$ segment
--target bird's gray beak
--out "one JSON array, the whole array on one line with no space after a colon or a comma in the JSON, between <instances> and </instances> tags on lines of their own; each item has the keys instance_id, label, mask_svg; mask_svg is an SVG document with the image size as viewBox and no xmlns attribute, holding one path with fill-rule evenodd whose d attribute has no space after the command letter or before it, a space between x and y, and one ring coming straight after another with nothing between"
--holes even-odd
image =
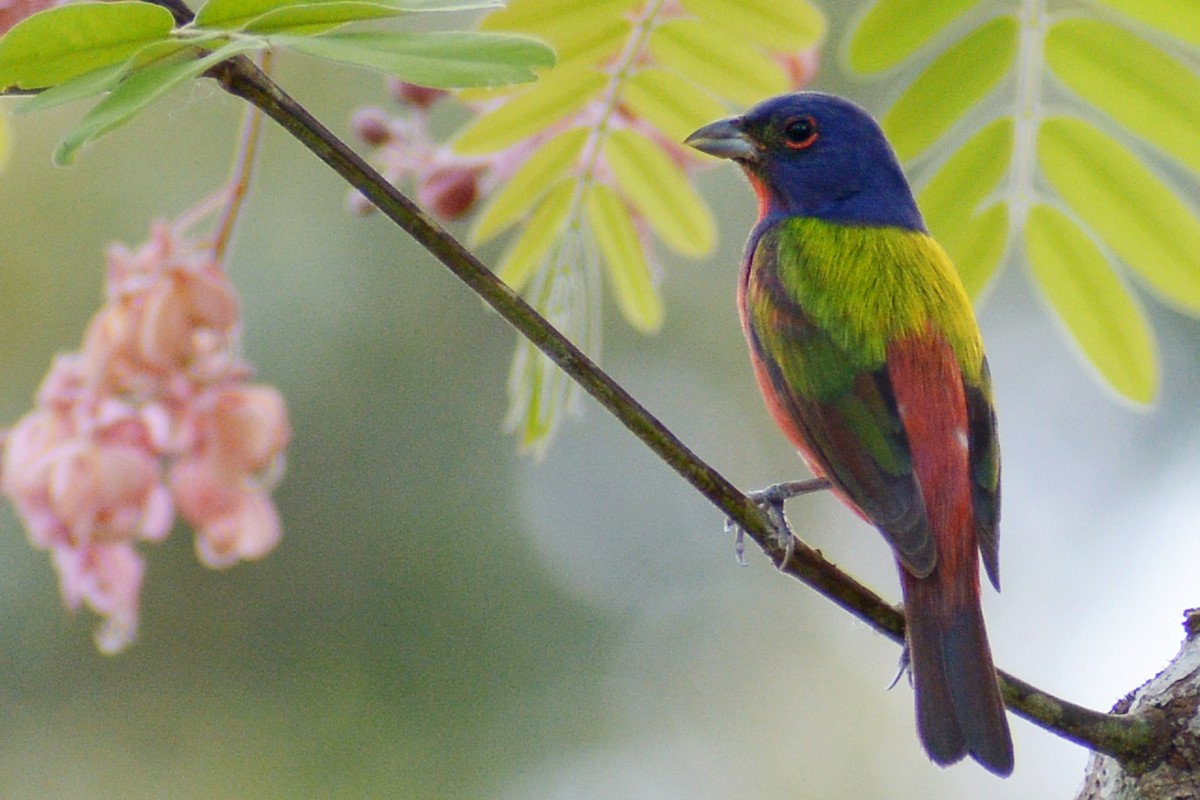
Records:
<instances>
[{"instance_id":1,"label":"bird's gray beak","mask_svg":"<svg viewBox=\"0 0 1200 800\"><path fill-rule=\"evenodd\" d=\"M685 139L684 143L702 152L716 157L747 161L757 160L758 149L752 140L745 133L742 126L743 117L731 117L714 122L695 131Z\"/></svg>"}]
</instances>

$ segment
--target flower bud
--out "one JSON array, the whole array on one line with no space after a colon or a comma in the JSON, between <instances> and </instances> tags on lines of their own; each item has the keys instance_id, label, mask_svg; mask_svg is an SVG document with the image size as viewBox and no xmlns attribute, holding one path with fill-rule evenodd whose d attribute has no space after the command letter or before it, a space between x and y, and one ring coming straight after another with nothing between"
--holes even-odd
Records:
<instances>
[{"instance_id":1,"label":"flower bud","mask_svg":"<svg viewBox=\"0 0 1200 800\"><path fill-rule=\"evenodd\" d=\"M381 109L370 107L357 109L352 117L350 125L353 133L367 144L373 147L380 147L392 140L393 135L387 114Z\"/></svg>"},{"instance_id":2,"label":"flower bud","mask_svg":"<svg viewBox=\"0 0 1200 800\"><path fill-rule=\"evenodd\" d=\"M431 210L444 220L455 220L466 214L474 205L478 197L478 169L458 166L436 168L421 178L417 187L417 197L420 204Z\"/></svg>"},{"instance_id":3,"label":"flower bud","mask_svg":"<svg viewBox=\"0 0 1200 800\"><path fill-rule=\"evenodd\" d=\"M433 104L448 94L446 90L423 86L402 81L393 81L390 86L392 95L400 104L423 110L430 108Z\"/></svg>"},{"instance_id":4,"label":"flower bud","mask_svg":"<svg viewBox=\"0 0 1200 800\"><path fill-rule=\"evenodd\" d=\"M778 56L777 60L784 69L787 74L789 86L793 89L799 89L811 83L819 68L820 60L820 52L816 47L805 50Z\"/></svg>"}]
</instances>

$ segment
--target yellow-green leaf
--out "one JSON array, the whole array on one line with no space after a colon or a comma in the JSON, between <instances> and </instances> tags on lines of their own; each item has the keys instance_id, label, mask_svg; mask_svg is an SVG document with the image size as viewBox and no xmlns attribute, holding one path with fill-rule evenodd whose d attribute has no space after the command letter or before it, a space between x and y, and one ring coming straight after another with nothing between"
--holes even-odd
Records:
<instances>
[{"instance_id":1,"label":"yellow-green leaf","mask_svg":"<svg viewBox=\"0 0 1200 800\"><path fill-rule=\"evenodd\" d=\"M293 29L299 26L280 23L295 14L294 20L307 15L314 17L322 16L314 7L321 5L335 6L345 0L206 0L196 13L194 26L222 30L247 29L259 31ZM381 13L384 8L390 9L393 14L427 11L457 11L496 7L500 0L367 0L367 4L377 7L360 9L369 16L355 17L362 20ZM345 8L332 10L331 16L346 16L351 12ZM268 22L267 17L274 17L276 22Z\"/></svg>"},{"instance_id":2,"label":"yellow-green leaf","mask_svg":"<svg viewBox=\"0 0 1200 800\"><path fill-rule=\"evenodd\" d=\"M76 77L35 94L20 103L14 111L18 114L31 113L105 93L113 89L130 70L130 60L125 60Z\"/></svg>"},{"instance_id":3,"label":"yellow-green leaf","mask_svg":"<svg viewBox=\"0 0 1200 800\"><path fill-rule=\"evenodd\" d=\"M959 16L979 4L981 0L925 0L917 4L910 0L877 0L859 20L849 41L847 60L850 68L863 73L876 73L896 66L925 45Z\"/></svg>"},{"instance_id":4,"label":"yellow-green leaf","mask_svg":"<svg viewBox=\"0 0 1200 800\"><path fill-rule=\"evenodd\" d=\"M615 17L611 19L602 20L596 25L586 28L579 28L574 34L558 37L552 43L558 56L558 66L568 68L583 65L593 65L610 61L618 54L628 41L632 28L632 23L628 18Z\"/></svg>"},{"instance_id":5,"label":"yellow-green leaf","mask_svg":"<svg viewBox=\"0 0 1200 800\"><path fill-rule=\"evenodd\" d=\"M630 11L637 0L513 0L505 8L490 13L479 22L479 30L504 31L533 35L543 39L555 49L559 60L554 74L597 68L610 54L615 55L626 42L632 27ZM457 93L466 102L484 102L492 98L512 94L511 90L485 90L473 89Z\"/></svg>"},{"instance_id":6,"label":"yellow-green leaf","mask_svg":"<svg viewBox=\"0 0 1200 800\"><path fill-rule=\"evenodd\" d=\"M1099 0L1107 5L1166 33L1193 44L1200 45L1200 5L1193 0Z\"/></svg>"},{"instance_id":7,"label":"yellow-green leaf","mask_svg":"<svg viewBox=\"0 0 1200 800\"><path fill-rule=\"evenodd\" d=\"M540 458L556 432L564 411L570 409L572 395L578 392L576 384L526 338L519 337L508 380L509 409L504 424L505 429L517 436L520 449Z\"/></svg>"},{"instance_id":8,"label":"yellow-green leaf","mask_svg":"<svg viewBox=\"0 0 1200 800\"><path fill-rule=\"evenodd\" d=\"M666 22L656 28L650 38L649 51L661 64L674 70L717 95L742 105L750 105L767 97L784 92L789 88L788 77L783 67L746 42L729 35L728 31L718 25L696 19L680 19Z\"/></svg>"},{"instance_id":9,"label":"yellow-green leaf","mask_svg":"<svg viewBox=\"0 0 1200 800\"><path fill-rule=\"evenodd\" d=\"M939 169L920 192L918 196L919 204L928 226L939 239L960 222L972 217L981 203L994 191L1008 171L1014 144L1014 125L1011 117L1002 117L986 125L966 141Z\"/></svg>"},{"instance_id":10,"label":"yellow-green leaf","mask_svg":"<svg viewBox=\"0 0 1200 800\"><path fill-rule=\"evenodd\" d=\"M512 243L497 268L497 276L515 290L522 291L555 242L563 233L562 229L567 220L576 187L576 182L566 178L555 185L540 202L520 234Z\"/></svg>"},{"instance_id":11,"label":"yellow-green leaf","mask_svg":"<svg viewBox=\"0 0 1200 800\"><path fill-rule=\"evenodd\" d=\"M620 310L631 326L644 333L656 332L661 326L664 318L662 302L652 280L649 265L626 206L612 188L601 184L593 184L588 190L585 207L590 228L607 265L607 274Z\"/></svg>"},{"instance_id":12,"label":"yellow-green leaf","mask_svg":"<svg viewBox=\"0 0 1200 800\"><path fill-rule=\"evenodd\" d=\"M992 196L1008 171L1014 143L1014 125L1011 117L1002 117L984 126L964 143L939 169L917 196L929 230L952 257L969 296L977 299L991 281L1002 261L1009 235L1009 214L1005 203L994 203L981 211L980 206Z\"/></svg>"},{"instance_id":13,"label":"yellow-green leaf","mask_svg":"<svg viewBox=\"0 0 1200 800\"><path fill-rule=\"evenodd\" d=\"M605 84L608 76L591 68L582 67L574 70L555 70L544 77L532 88L509 99L504 105L475 119L462 130L454 144L456 150L465 155L486 155L501 150L547 128L552 124L577 111L595 96Z\"/></svg>"},{"instance_id":14,"label":"yellow-green leaf","mask_svg":"<svg viewBox=\"0 0 1200 800\"><path fill-rule=\"evenodd\" d=\"M995 275L1006 249L1009 233L1009 218L1007 205L996 202L972 218L959 220L951 230L941 233L931 230L953 260L968 295L974 299L979 298Z\"/></svg>"},{"instance_id":15,"label":"yellow-green leaf","mask_svg":"<svg viewBox=\"0 0 1200 800\"><path fill-rule=\"evenodd\" d=\"M1084 222L1160 295L1191 313L1200 313L1200 219L1175 193L1117 141L1082 120L1066 117L1053 117L1045 120L1038 134L1038 158L1043 174Z\"/></svg>"},{"instance_id":16,"label":"yellow-green leaf","mask_svg":"<svg viewBox=\"0 0 1200 800\"><path fill-rule=\"evenodd\" d=\"M536 68L548 68L554 64L554 54L544 43L528 37L470 31L411 33L380 31L355 31L314 36L278 35L270 37L272 42L308 55L376 69L423 86L450 88L466 86L485 86L532 81L537 78Z\"/></svg>"},{"instance_id":17,"label":"yellow-green leaf","mask_svg":"<svg viewBox=\"0 0 1200 800\"><path fill-rule=\"evenodd\" d=\"M579 156L589 132L583 128L577 128L551 138L539 147L504 184L481 213L471 233L471 239L476 245L485 242L507 229L525 215L550 187L554 186Z\"/></svg>"},{"instance_id":18,"label":"yellow-green leaf","mask_svg":"<svg viewBox=\"0 0 1200 800\"><path fill-rule=\"evenodd\" d=\"M937 57L916 78L880 121L901 161L911 159L937 141L947 130L996 86L1008 71L1016 56L1018 29L1017 21L1008 15L990 20Z\"/></svg>"},{"instance_id":19,"label":"yellow-green leaf","mask_svg":"<svg viewBox=\"0 0 1200 800\"><path fill-rule=\"evenodd\" d=\"M1107 22L1082 18L1067 18L1051 26L1045 41L1046 62L1059 78L1085 99L1103 110L1129 129L1171 154L1193 171L1200 171L1200 79L1194 68L1171 56L1144 39Z\"/></svg>"},{"instance_id":20,"label":"yellow-green leaf","mask_svg":"<svg viewBox=\"0 0 1200 800\"><path fill-rule=\"evenodd\" d=\"M511 0L506 8L489 13L480 23L480 30L501 30L531 34L547 40L556 47L562 39L577 35L579 31L606 24L610 20L626 16L638 0Z\"/></svg>"},{"instance_id":21,"label":"yellow-green leaf","mask_svg":"<svg viewBox=\"0 0 1200 800\"><path fill-rule=\"evenodd\" d=\"M711 250L715 240L715 223L705 203L693 187L681 167L657 145L635 130L623 129L611 131L605 143L604 154L619 187L627 199L668 247L681 254L696 257L706 254Z\"/></svg>"},{"instance_id":22,"label":"yellow-green leaf","mask_svg":"<svg viewBox=\"0 0 1200 800\"><path fill-rule=\"evenodd\" d=\"M331 2L325 0L319 2L295 3L269 11L246 22L242 29L248 32L258 34L285 33L305 35L316 34L334 29L348 22L387 18L401 15L406 12L382 2L364 2L360 0L348 0Z\"/></svg>"},{"instance_id":23,"label":"yellow-green leaf","mask_svg":"<svg viewBox=\"0 0 1200 800\"><path fill-rule=\"evenodd\" d=\"M1084 232L1062 212L1045 205L1036 205L1030 210L1025 227L1026 249L1032 273L1041 290L1088 360L1118 393L1137 403L1148 404L1154 400L1160 382L1154 336L1139 305L1111 268L1104 255Z\"/></svg>"},{"instance_id":24,"label":"yellow-green leaf","mask_svg":"<svg viewBox=\"0 0 1200 800\"><path fill-rule=\"evenodd\" d=\"M826 28L825 18L820 10L805 0L683 0L684 8L695 15L724 27L732 38L784 52L803 50L816 44L823 38Z\"/></svg>"},{"instance_id":25,"label":"yellow-green leaf","mask_svg":"<svg viewBox=\"0 0 1200 800\"><path fill-rule=\"evenodd\" d=\"M165 8L145 2L87 2L44 10L19 22L0 41L0 89L11 86L27 89L45 88L125 60L147 45L168 38L174 25L173 17Z\"/></svg>"},{"instance_id":26,"label":"yellow-green leaf","mask_svg":"<svg viewBox=\"0 0 1200 800\"><path fill-rule=\"evenodd\" d=\"M680 141L700 127L727 114L728 110L712 96L678 74L654 67L639 70L625 82L622 97L623 102L634 115L652 124L674 141Z\"/></svg>"},{"instance_id":27,"label":"yellow-green leaf","mask_svg":"<svg viewBox=\"0 0 1200 800\"><path fill-rule=\"evenodd\" d=\"M61 166L70 164L79 150L87 143L123 125L178 85L199 77L214 65L240 54L262 48L265 43L254 40L233 40L201 58L174 61L167 60L137 71L122 81L86 114L60 141L52 156L54 162Z\"/></svg>"}]
</instances>

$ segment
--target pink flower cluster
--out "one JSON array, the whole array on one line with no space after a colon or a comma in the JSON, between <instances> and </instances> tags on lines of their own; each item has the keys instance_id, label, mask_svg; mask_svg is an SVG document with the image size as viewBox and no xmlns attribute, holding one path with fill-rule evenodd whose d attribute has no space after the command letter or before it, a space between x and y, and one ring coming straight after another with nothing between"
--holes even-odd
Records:
<instances>
[{"instance_id":1,"label":"pink flower cluster","mask_svg":"<svg viewBox=\"0 0 1200 800\"><path fill-rule=\"evenodd\" d=\"M461 219L506 182L545 142L573 128L595 126L603 111L604 100L598 96L572 115L502 151L483 157L458 155L449 144L436 142L428 125L429 111L450 93L390 79L390 92L401 112L394 115L376 106L357 109L351 120L351 129L360 140L374 151L381 174L392 184L412 181L418 203L445 221ZM614 128L635 128L657 144L683 168L690 171L714 166L715 161L698 157L694 151L662 134L654 125L638 117L621 103L609 123ZM819 51L815 48L801 52L774 54L777 61L784 68L793 89L798 89L813 80L819 65ZM351 212L369 214L375 208L361 193L353 192L348 199ZM481 114L508 101L503 97L476 104L472 109ZM612 176L602 163L597 178L612 185ZM648 56L644 54L639 63L652 64ZM672 5L672 14L683 13L681 8Z\"/></svg>"},{"instance_id":2,"label":"pink flower cluster","mask_svg":"<svg viewBox=\"0 0 1200 800\"><path fill-rule=\"evenodd\" d=\"M350 125L357 136L379 153L380 172L391 182L396 183L410 177L415 185L417 202L445 220L455 220L467 214L482 196L480 179L489 165L489 159L459 157L448 145L437 143L430 134L427 123L429 109L449 93L391 79L392 96L406 112L393 117L381 109L370 107L357 110ZM351 210L360 214L369 213L374 207L362 194L353 192L349 201Z\"/></svg>"},{"instance_id":3,"label":"pink flower cluster","mask_svg":"<svg viewBox=\"0 0 1200 800\"><path fill-rule=\"evenodd\" d=\"M2 488L23 518L33 545L51 552L65 601L73 609L85 604L103 618L96 642L104 652L117 652L135 638L144 565L135 543L161 541L169 532L177 514L195 530L197 555L207 566L220 567L266 555L278 542L282 526L268 492L279 477L290 432L284 400L274 387L249 383L250 368L238 355L241 315L237 293L207 247L187 239L183 228L155 224L149 242L134 252L119 244L108 252L107 301L90 322L80 351L58 355L37 394L37 405L9 431L4 442Z\"/></svg>"}]
</instances>

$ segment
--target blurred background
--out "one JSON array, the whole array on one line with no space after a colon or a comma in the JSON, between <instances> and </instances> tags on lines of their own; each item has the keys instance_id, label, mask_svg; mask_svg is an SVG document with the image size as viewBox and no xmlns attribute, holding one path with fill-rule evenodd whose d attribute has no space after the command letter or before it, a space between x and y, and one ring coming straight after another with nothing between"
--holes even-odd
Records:
<instances>
[{"instance_id":1,"label":"blurred background","mask_svg":"<svg viewBox=\"0 0 1200 800\"><path fill-rule=\"evenodd\" d=\"M1071 798L1086 760L1085 752L1014 717L1018 770L1003 782L969 762L946 771L931 766L917 743L909 688L886 689L897 669L898 648L772 567L753 547L742 569L718 513L589 400L541 462L519 455L501 427L514 334L440 266L382 219L346 216L344 185L289 138L268 127L261 166L231 260L246 312L245 353L287 395L294 428L286 478L277 493L286 538L267 560L216 573L197 565L187 530L144 552L148 562L139 642L119 657L102 657L91 643L95 618L65 612L47 556L30 548L10 508L0 510L0 790L2 798L471 798L569 800L612 798ZM1051 321L1018 263L1005 270L979 312L996 386L1004 458L1003 595L986 592L986 611L997 664L1044 689L1101 710L1157 672L1178 649L1183 609L1200 604L1195 565L1200 559L1200 325L1147 299L1164 360L1161 400L1150 413L1127 408L1100 388ZM106 242L141 243L153 217L174 217L223 181L237 134L240 106L207 82L174 94L158 111L90 147L69 171L50 167L50 149L81 108L13 120L14 154L0 181L0 418L6 426L23 414L55 351L74 349L100 300ZM769 420L754 386L733 306L736 266L755 209L750 189L730 165L702 178L722 225L720 250L705 264L667 260L663 287L669 319L658 337L634 335L606 308L604 365L704 458L746 489L805 475L798 458ZM827 496L793 501L789 511L798 534L886 597L899 597L893 564L879 536ZM381 78L281 59L278 79L341 135L355 106L384 100ZM888 86L846 83L831 56L815 87L847 93L878 112L890 99Z\"/></svg>"}]
</instances>

